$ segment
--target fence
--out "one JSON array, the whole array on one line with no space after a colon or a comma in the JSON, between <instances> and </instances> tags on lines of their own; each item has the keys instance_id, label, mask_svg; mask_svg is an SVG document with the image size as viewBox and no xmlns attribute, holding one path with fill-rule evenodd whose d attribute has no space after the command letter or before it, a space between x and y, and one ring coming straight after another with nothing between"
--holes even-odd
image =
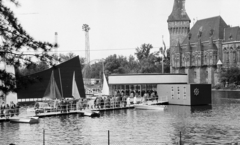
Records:
<instances>
[{"instance_id":1,"label":"fence","mask_svg":"<svg viewBox=\"0 0 240 145\"><path fill-rule=\"evenodd\" d=\"M142 138L144 136L137 136L143 140L135 141L129 141L119 140L117 141L111 138L115 135L111 135L110 131L109 130L102 136L105 136L104 140L100 140L96 142L93 142L87 139L79 141L79 143L72 143L75 145L164 145L162 144L167 145L183 145L182 139L181 137L181 133L180 131L179 137L176 138L173 142L169 143L158 141L157 140L159 139L156 139L156 141L147 141ZM43 129L43 145L46 145L47 143L47 141L45 137L45 129ZM89 135L90 136L88 137L93 137L91 136ZM84 136L88 136L88 135L86 135Z\"/></svg>"}]
</instances>

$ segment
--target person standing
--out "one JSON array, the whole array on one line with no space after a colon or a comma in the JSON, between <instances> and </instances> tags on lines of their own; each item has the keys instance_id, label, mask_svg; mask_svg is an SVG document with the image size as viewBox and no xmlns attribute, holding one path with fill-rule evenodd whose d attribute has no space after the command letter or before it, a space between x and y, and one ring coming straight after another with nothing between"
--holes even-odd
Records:
<instances>
[{"instance_id":1,"label":"person standing","mask_svg":"<svg viewBox=\"0 0 240 145\"><path fill-rule=\"evenodd\" d=\"M131 101L130 103L130 97L127 97L127 106L130 106Z\"/></svg>"},{"instance_id":2,"label":"person standing","mask_svg":"<svg viewBox=\"0 0 240 145\"><path fill-rule=\"evenodd\" d=\"M133 99L133 103L136 104L137 104L137 95L135 95Z\"/></svg>"}]
</instances>

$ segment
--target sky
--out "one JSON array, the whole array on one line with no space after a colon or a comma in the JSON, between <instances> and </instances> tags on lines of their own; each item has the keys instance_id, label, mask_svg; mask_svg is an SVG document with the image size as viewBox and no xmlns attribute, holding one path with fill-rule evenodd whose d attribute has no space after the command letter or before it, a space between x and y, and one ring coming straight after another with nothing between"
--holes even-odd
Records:
<instances>
[{"instance_id":1,"label":"sky","mask_svg":"<svg viewBox=\"0 0 240 145\"><path fill-rule=\"evenodd\" d=\"M82 24L88 24L90 27L89 35L90 49L90 60L93 61L104 58L114 54L126 56L134 55L135 49L145 43L148 43L154 45L152 51L158 51L160 47L163 47L162 38L163 37L168 48L169 46L169 37L167 21L168 17L171 13L174 0L19 0L21 7L16 7L13 5L9 5L13 10L23 27L31 36L37 40L55 43L55 32L59 33L57 39L59 45L58 52L65 54L71 52L81 57L85 57L85 33L82 29ZM207 18L221 15L227 24L233 26L240 26L240 20L238 19L240 16L240 0L186 0L186 11L192 21L191 28L194 22L194 21Z\"/></svg>"}]
</instances>

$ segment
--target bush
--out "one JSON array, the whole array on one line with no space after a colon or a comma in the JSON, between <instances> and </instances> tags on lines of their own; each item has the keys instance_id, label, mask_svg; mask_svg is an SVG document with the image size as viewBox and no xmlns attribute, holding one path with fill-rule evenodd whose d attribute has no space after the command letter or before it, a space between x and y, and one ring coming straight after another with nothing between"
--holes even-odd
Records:
<instances>
[{"instance_id":1,"label":"bush","mask_svg":"<svg viewBox=\"0 0 240 145\"><path fill-rule=\"evenodd\" d=\"M229 84L227 88L232 90L237 89L237 85L234 83L230 84Z\"/></svg>"},{"instance_id":2,"label":"bush","mask_svg":"<svg viewBox=\"0 0 240 145\"><path fill-rule=\"evenodd\" d=\"M222 84L218 84L214 86L211 88L218 90L219 89L223 89L224 87L224 85Z\"/></svg>"}]
</instances>

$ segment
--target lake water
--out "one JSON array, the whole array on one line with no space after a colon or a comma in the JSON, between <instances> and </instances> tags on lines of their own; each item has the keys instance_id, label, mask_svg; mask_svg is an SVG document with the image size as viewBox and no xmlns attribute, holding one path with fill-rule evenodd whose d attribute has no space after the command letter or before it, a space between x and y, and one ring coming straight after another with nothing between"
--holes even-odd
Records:
<instances>
[{"instance_id":1,"label":"lake water","mask_svg":"<svg viewBox=\"0 0 240 145\"><path fill-rule=\"evenodd\" d=\"M108 131L109 129L110 143L112 145L157 145L166 144L173 145L178 139L181 131L181 137L185 144L227 144L233 142L240 142L240 99L236 98L239 96L227 96L215 95L212 97L213 105L211 106L194 107L184 106L179 106L169 105L165 111L141 110L132 109L103 112L99 118L82 117L78 115L60 116L41 118L39 124L14 124L7 122L0 123L0 144L3 145L13 143L20 145L43 145L43 128L45 131L45 145L94 145L108 145Z\"/></svg>"}]
</instances>

